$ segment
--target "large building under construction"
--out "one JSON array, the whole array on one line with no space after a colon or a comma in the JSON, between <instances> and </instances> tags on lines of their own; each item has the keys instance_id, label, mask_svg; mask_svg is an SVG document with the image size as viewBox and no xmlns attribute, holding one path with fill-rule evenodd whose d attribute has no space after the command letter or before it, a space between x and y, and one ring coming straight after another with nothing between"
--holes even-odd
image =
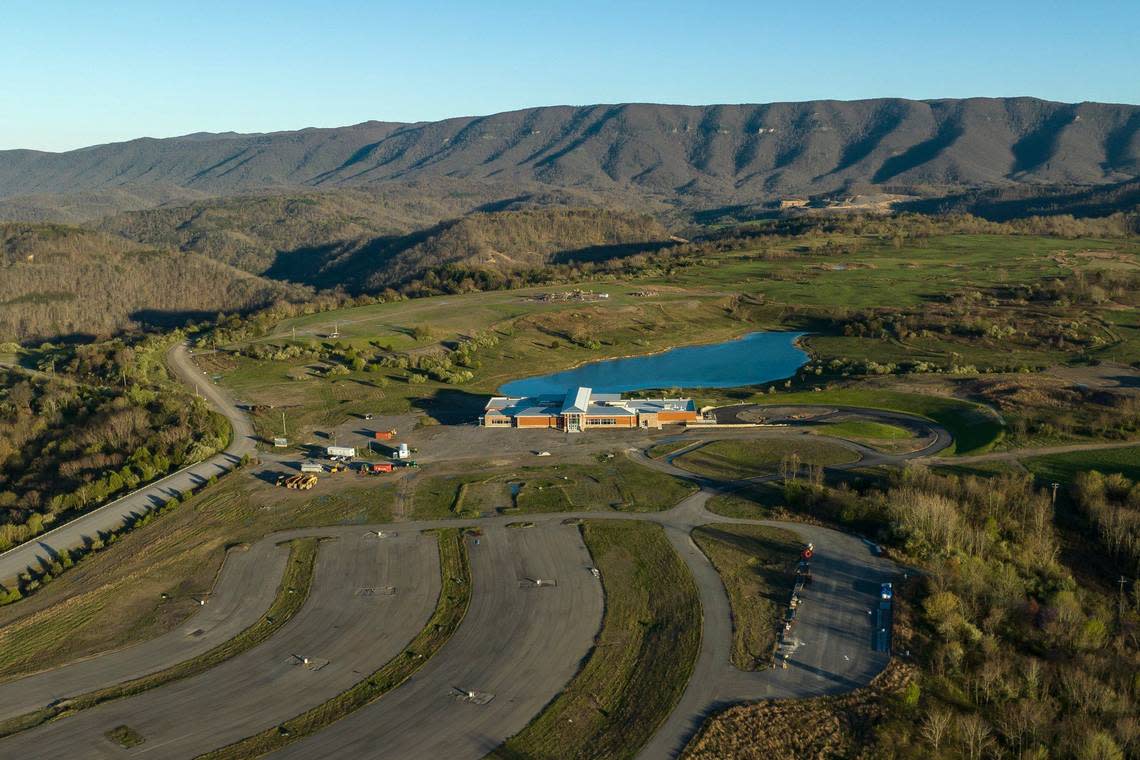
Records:
<instances>
[{"instance_id":1,"label":"large building under construction","mask_svg":"<svg viewBox=\"0 0 1140 760\"><path fill-rule=\"evenodd\" d=\"M479 424L488 427L544 428L576 433L591 428L607 429L660 428L663 424L680 423L696 420L697 414L693 400L685 398L667 399L623 399L620 394L594 394L590 388L579 387L569 390L564 396L494 397L487 403Z\"/></svg>"}]
</instances>

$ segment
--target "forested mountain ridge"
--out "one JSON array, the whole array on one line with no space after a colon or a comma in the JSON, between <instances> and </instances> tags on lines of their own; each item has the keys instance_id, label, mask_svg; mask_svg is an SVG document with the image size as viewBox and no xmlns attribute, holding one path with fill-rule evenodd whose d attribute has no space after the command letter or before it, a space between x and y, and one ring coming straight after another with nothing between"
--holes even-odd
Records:
<instances>
[{"instance_id":1,"label":"forested mountain ridge","mask_svg":"<svg viewBox=\"0 0 1140 760\"><path fill-rule=\"evenodd\" d=\"M1140 174L1140 106L1096 103L1064 104L1025 97L919 101L899 99L701 106L634 104L541 107L492 115L416 123L369 122L347 127L255 134L201 134L165 139L146 138L61 153L0 150L0 197L122 189L138 194L150 186L213 195L302 188L357 187L438 178L619 190L637 195L674 198L688 205L746 202L792 194L825 193L870 187L921 190L1045 183L1099 184L1124 181Z\"/></svg>"},{"instance_id":2,"label":"forested mountain ridge","mask_svg":"<svg viewBox=\"0 0 1140 760\"><path fill-rule=\"evenodd\" d=\"M326 288L341 287L352 292L374 291L400 283L436 266L453 264L499 272L542 266L558 259L620 255L622 246L657 243L668 239L667 228L650 216L600 208L536 204L570 202L576 197L560 193L552 197L522 196L489 205L505 210L472 213L430 224L422 209L406 209L407 204L378 202L373 194L341 191L334 193L220 199L206 203L125 213L102 221L99 228L147 245L199 254L264 277ZM441 203L431 203L425 208L439 211ZM422 227L407 225L417 219Z\"/></svg>"}]
</instances>

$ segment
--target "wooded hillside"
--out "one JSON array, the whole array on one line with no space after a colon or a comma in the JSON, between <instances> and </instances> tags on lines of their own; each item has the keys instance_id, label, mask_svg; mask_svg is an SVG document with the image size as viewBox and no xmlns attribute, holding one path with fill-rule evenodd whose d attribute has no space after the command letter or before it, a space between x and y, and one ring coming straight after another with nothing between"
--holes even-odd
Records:
<instances>
[{"instance_id":1,"label":"wooded hillside","mask_svg":"<svg viewBox=\"0 0 1140 760\"><path fill-rule=\"evenodd\" d=\"M251 275L197 254L156 251L111 235L60 225L0 224L0 340L27 341L73 335L106 336L120 330L147 325L169 326L193 318L213 317L219 311L241 310L268 304L281 297L304 297L305 290Z\"/></svg>"}]
</instances>

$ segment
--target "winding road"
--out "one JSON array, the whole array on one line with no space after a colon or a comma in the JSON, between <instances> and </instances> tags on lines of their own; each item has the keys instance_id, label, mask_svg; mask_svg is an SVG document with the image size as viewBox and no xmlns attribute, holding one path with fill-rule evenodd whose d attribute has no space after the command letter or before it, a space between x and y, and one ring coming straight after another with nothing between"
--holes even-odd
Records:
<instances>
[{"instance_id":1,"label":"winding road","mask_svg":"<svg viewBox=\"0 0 1140 760\"><path fill-rule=\"evenodd\" d=\"M59 557L62 551L81 547L100 534L119 529L126 521L139 517L173 498L178 498L216 477L234 469L245 455L255 452L255 434L250 420L217 386L205 379L193 363L184 344L179 343L167 352L167 364L179 379L205 397L230 423L233 431L231 441L225 450L204 461L191 465L105 505L85 513L29 541L0 554L0 584L9 585L21 574L31 568L37 570Z\"/></svg>"},{"instance_id":2,"label":"winding road","mask_svg":"<svg viewBox=\"0 0 1140 760\"><path fill-rule=\"evenodd\" d=\"M473 586L470 607L460 629L420 671L390 694L274 754L282 757L480 758L527 724L574 677L601 624L605 598L572 518L637 520L658 523L696 581L702 607L702 641L695 668L682 697L638 756L650 760L677 756L707 717L726 705L749 700L836 694L867 684L887 664L890 655L872 645L879 584L894 577L897 568L863 540L831 529L797 523L720 517L706 509L710 497L774 475L737 482L699 476L635 450L629 455L641 464L695 482L700 489L670 509L659 513L577 512L526 515L531 527L509 527L518 517L477 518L483 536L467 539ZM173 632L151 641L0 685L0 719L36 709L55 700L154 671L193 656L238 632L267 610L283 571L286 550L279 543L300 536L322 536L313 588L305 607L269 640L201 674L69 716L0 740L0 756L57 756L113 758L131 755L186 759L273 726L337 694L401 652L427 621L439 593L438 556L424 529L457 525L454 519L287 530L266 537L227 558L210 604ZM711 523L763 524L787 529L815 544L814 583L805 590L785 668L745 673L731 665L732 623L728 597L719 575L691 538L692 528ZM837 471L931 457L951 444L949 433L926 420L898 413L828 407L820 415L854 414L907 427L920 434L919 449L891 455L848 441L838 442L858 454L858 461L826 468ZM171 366L225 412L236 428L231 448L201 467L225 468L253 449L252 430L244 415L211 384L202 383L181 346L171 352ZM92 533L103 520L122 519L121 508L108 504L35 543L59 547L64 537ZM127 751L105 738L106 731L125 723L145 737L144 744ZM717 437L807 435L804 430L718 429ZM148 489L175 488L178 474ZM748 407L726 410L727 419L740 419ZM691 438L696 446L708 440L700 429Z\"/></svg>"}]
</instances>

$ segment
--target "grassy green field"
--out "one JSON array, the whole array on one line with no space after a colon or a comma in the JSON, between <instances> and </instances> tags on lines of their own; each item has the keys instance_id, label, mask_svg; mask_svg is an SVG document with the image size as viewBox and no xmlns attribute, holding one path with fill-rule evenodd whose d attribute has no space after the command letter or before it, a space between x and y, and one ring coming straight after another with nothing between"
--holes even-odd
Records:
<instances>
[{"instance_id":1,"label":"grassy green field","mask_svg":"<svg viewBox=\"0 0 1140 760\"><path fill-rule=\"evenodd\" d=\"M798 439L720 440L712 442L676 457L672 462L677 466L696 473L718 478L737 479L756 476L775 472L786 457L798 456L800 465L831 465L853 462L859 458L857 454L833 442L811 438Z\"/></svg>"},{"instance_id":2,"label":"grassy green field","mask_svg":"<svg viewBox=\"0 0 1140 760\"><path fill-rule=\"evenodd\" d=\"M413 490L410 514L414 519L437 519L469 517L498 512L503 514L587 510L612 510L636 512L658 511L670 508L696 488L685 481L638 465L621 454L594 464L570 464L484 470L476 467L468 474L427 476L420 478Z\"/></svg>"},{"instance_id":3,"label":"grassy green field","mask_svg":"<svg viewBox=\"0 0 1140 760\"><path fill-rule=\"evenodd\" d=\"M0 677L9 678L148 639L170 630L199 609L198 596L209 591L229 547L239 546L284 528L390 521L396 488L389 483L371 483L366 487L345 489L334 494L291 492L255 484L244 478L233 475L142 528L127 533L115 546L89 557L31 597L0 609Z\"/></svg>"},{"instance_id":4,"label":"grassy green field","mask_svg":"<svg viewBox=\"0 0 1140 760\"><path fill-rule=\"evenodd\" d=\"M924 417L938 423L948 430L954 439L952 452L959 454L975 454L990 450L1003 436L1003 425L997 415L985 407L956 399L932 395L875 389L846 388L813 392L800 392L759 395L749 401L761 404L835 404L905 412Z\"/></svg>"},{"instance_id":5,"label":"grassy green field","mask_svg":"<svg viewBox=\"0 0 1140 760\"><path fill-rule=\"evenodd\" d=\"M524 729L487 757L505 760L560 760L564 758L632 758L651 736L681 696L696 659L700 642L700 604L694 581L659 526L646 522L588 521L582 526L583 537L601 574L606 603L602 628L584 665L566 688Z\"/></svg>"},{"instance_id":6,"label":"grassy green field","mask_svg":"<svg viewBox=\"0 0 1140 760\"><path fill-rule=\"evenodd\" d=\"M749 519L763 519L773 517L784 503L783 488L776 483L750 483L743 489L728 493L716 494L706 502L706 508L715 514L727 517Z\"/></svg>"},{"instance_id":7,"label":"grassy green field","mask_svg":"<svg viewBox=\"0 0 1140 760\"><path fill-rule=\"evenodd\" d=\"M69 698L52 706L0 722L0 738L110 701L135 695L147 690L199 674L264 642L291 619L303 606L308 597L311 585L319 540L314 538L292 540L285 571L273 602L265 613L249 627L232 638L201 654L145 676Z\"/></svg>"},{"instance_id":8,"label":"grassy green field","mask_svg":"<svg viewBox=\"0 0 1140 760\"><path fill-rule=\"evenodd\" d=\"M342 693L274 727L208 753L199 756L200 760L234 760L260 757L322 729L373 701L402 684L424 665L450 638L460 625L470 603L471 575L466 546L461 528L437 530L440 557L441 591L435 611L423 629L401 654Z\"/></svg>"},{"instance_id":9,"label":"grassy green field","mask_svg":"<svg viewBox=\"0 0 1140 760\"><path fill-rule=\"evenodd\" d=\"M1024 460L1023 465L1040 480L1068 483L1080 472L1094 470L1103 474L1120 473L1133 480L1140 480L1140 446L1114 449L1097 450L1051 455Z\"/></svg>"},{"instance_id":10,"label":"grassy green field","mask_svg":"<svg viewBox=\"0 0 1140 760\"><path fill-rule=\"evenodd\" d=\"M663 459L672 453L688 446L692 445L695 441L691 439L672 441L660 443L653 446L648 449L647 454L652 458L659 459Z\"/></svg>"},{"instance_id":11,"label":"grassy green field","mask_svg":"<svg viewBox=\"0 0 1140 760\"><path fill-rule=\"evenodd\" d=\"M732 659L734 665L741 670L755 670L770 664L777 639L777 629L795 583L795 567L803 542L793 533L783 529L753 525L712 524L697 527L692 533L693 539L714 565L725 584L732 610L734 637Z\"/></svg>"},{"instance_id":12,"label":"grassy green field","mask_svg":"<svg viewBox=\"0 0 1140 760\"><path fill-rule=\"evenodd\" d=\"M821 433L837 437L848 438L858 438L878 440L902 440L912 437L910 432L902 427L878 422L858 420L852 420L843 422L823 425L816 429Z\"/></svg>"}]
</instances>

